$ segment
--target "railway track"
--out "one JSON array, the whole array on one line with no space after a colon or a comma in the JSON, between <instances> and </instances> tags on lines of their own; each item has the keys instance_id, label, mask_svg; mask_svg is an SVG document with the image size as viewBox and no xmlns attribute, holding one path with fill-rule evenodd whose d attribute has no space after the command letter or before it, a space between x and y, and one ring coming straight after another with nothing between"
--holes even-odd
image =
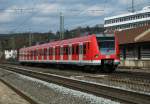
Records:
<instances>
[{"instance_id":1,"label":"railway track","mask_svg":"<svg viewBox=\"0 0 150 104\"><path fill-rule=\"evenodd\" d=\"M98 83L102 83L110 86L119 87L125 89L133 90L136 91L144 93L150 93L150 74L148 73L144 73L124 72L124 71L122 72L118 71L114 73L109 74L103 73L98 73L94 74L81 72L81 69L80 71L70 70L64 70L66 71L62 70L54 69L55 70L51 69L47 68L48 69L44 68L30 67L25 66L22 68L27 68L29 70L38 71L46 73L51 73L63 76L65 76L77 79L90 81ZM23 66L10 65L14 67L20 67L20 68Z\"/></svg>"},{"instance_id":2,"label":"railway track","mask_svg":"<svg viewBox=\"0 0 150 104\"><path fill-rule=\"evenodd\" d=\"M30 97L25 94L25 93L20 90L17 89L17 88L10 84L5 81L6 80L0 79L0 81L6 85L7 86L14 91L20 96L31 104L40 104L38 102L34 100Z\"/></svg>"},{"instance_id":3,"label":"railway track","mask_svg":"<svg viewBox=\"0 0 150 104\"><path fill-rule=\"evenodd\" d=\"M110 86L119 87L123 89L126 89L135 91L143 93L150 93L150 78L149 73L134 73L128 72L130 73L125 72L125 73L118 71L120 72L111 73L113 74L99 73L94 74L88 73L84 73L80 71L68 70L62 70L54 69L44 68L34 67L30 67L24 66L24 67L17 65L8 65L10 66L18 68L25 68L29 70L38 71L46 73L56 74L59 75L73 78L81 80L92 81L90 82L101 83Z\"/></svg>"},{"instance_id":4,"label":"railway track","mask_svg":"<svg viewBox=\"0 0 150 104\"><path fill-rule=\"evenodd\" d=\"M150 100L150 95L145 94L131 91L127 90L119 89L120 88L111 87L95 83L85 81L81 80L73 79L66 77L58 75L47 73L34 71L32 70L27 70L22 68L18 68L2 65L0 67L2 67L4 69L18 73L28 76L32 77L45 81L59 84L70 88L80 90L89 93L99 96L103 96L107 98L108 98L122 102L128 103L141 104L149 104Z\"/></svg>"}]
</instances>

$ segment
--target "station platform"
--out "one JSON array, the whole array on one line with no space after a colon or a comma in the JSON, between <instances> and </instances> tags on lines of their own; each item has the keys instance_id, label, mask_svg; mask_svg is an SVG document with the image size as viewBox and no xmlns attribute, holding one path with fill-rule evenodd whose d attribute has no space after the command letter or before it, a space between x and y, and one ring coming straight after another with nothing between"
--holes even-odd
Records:
<instances>
[{"instance_id":1,"label":"station platform","mask_svg":"<svg viewBox=\"0 0 150 104\"><path fill-rule=\"evenodd\" d=\"M31 104L29 102L24 99L11 89L3 83L0 81L0 104Z\"/></svg>"}]
</instances>

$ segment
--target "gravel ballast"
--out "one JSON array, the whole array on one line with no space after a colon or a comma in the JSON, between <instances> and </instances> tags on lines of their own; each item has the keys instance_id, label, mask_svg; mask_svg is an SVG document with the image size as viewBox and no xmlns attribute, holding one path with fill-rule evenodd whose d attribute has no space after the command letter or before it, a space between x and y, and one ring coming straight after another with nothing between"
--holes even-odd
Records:
<instances>
[{"instance_id":1,"label":"gravel ballast","mask_svg":"<svg viewBox=\"0 0 150 104\"><path fill-rule=\"evenodd\" d=\"M29 102L24 99L11 89L3 83L0 81L0 104L31 104Z\"/></svg>"},{"instance_id":2,"label":"gravel ballast","mask_svg":"<svg viewBox=\"0 0 150 104\"><path fill-rule=\"evenodd\" d=\"M20 74L9 72L11 71L5 71L7 70L0 69L0 78L15 86L16 87L21 90L29 96L33 98L33 99L37 101L41 104L119 104L121 103L117 102L107 99L95 96L96 95L89 94L74 90L57 85L52 83L48 83L44 81L39 80L34 78L28 77Z\"/></svg>"}]
</instances>

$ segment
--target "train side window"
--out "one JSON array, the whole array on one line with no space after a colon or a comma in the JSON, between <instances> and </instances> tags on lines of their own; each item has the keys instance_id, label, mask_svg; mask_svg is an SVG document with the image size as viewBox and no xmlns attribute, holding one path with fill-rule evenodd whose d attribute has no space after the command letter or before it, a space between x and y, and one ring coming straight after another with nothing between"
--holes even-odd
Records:
<instances>
[{"instance_id":1,"label":"train side window","mask_svg":"<svg viewBox=\"0 0 150 104\"><path fill-rule=\"evenodd\" d=\"M42 50L42 56L46 55L45 54L44 47Z\"/></svg>"},{"instance_id":2,"label":"train side window","mask_svg":"<svg viewBox=\"0 0 150 104\"><path fill-rule=\"evenodd\" d=\"M44 56L44 47L42 50L42 56Z\"/></svg>"},{"instance_id":3,"label":"train side window","mask_svg":"<svg viewBox=\"0 0 150 104\"><path fill-rule=\"evenodd\" d=\"M83 54L86 54L86 43L83 43Z\"/></svg>"},{"instance_id":4,"label":"train side window","mask_svg":"<svg viewBox=\"0 0 150 104\"><path fill-rule=\"evenodd\" d=\"M36 56L36 51L37 50L33 51L33 55Z\"/></svg>"},{"instance_id":5,"label":"train side window","mask_svg":"<svg viewBox=\"0 0 150 104\"><path fill-rule=\"evenodd\" d=\"M42 54L42 50L40 48L39 50L39 56L43 55Z\"/></svg>"},{"instance_id":6,"label":"train side window","mask_svg":"<svg viewBox=\"0 0 150 104\"><path fill-rule=\"evenodd\" d=\"M48 56L49 52L47 47L46 50L46 56Z\"/></svg>"},{"instance_id":7,"label":"train side window","mask_svg":"<svg viewBox=\"0 0 150 104\"><path fill-rule=\"evenodd\" d=\"M55 47L55 55L57 55L57 47Z\"/></svg>"},{"instance_id":8,"label":"train side window","mask_svg":"<svg viewBox=\"0 0 150 104\"><path fill-rule=\"evenodd\" d=\"M83 46L81 45L79 45L79 54L83 54Z\"/></svg>"},{"instance_id":9,"label":"train side window","mask_svg":"<svg viewBox=\"0 0 150 104\"><path fill-rule=\"evenodd\" d=\"M63 47L58 48L60 49L59 52L60 50L60 55L63 55L64 51L63 53L64 49Z\"/></svg>"},{"instance_id":10,"label":"train side window","mask_svg":"<svg viewBox=\"0 0 150 104\"><path fill-rule=\"evenodd\" d=\"M91 43L87 42L87 50L91 49L90 48L90 44Z\"/></svg>"},{"instance_id":11,"label":"train side window","mask_svg":"<svg viewBox=\"0 0 150 104\"><path fill-rule=\"evenodd\" d=\"M61 51L61 47L58 47L58 55L60 55Z\"/></svg>"},{"instance_id":12,"label":"train side window","mask_svg":"<svg viewBox=\"0 0 150 104\"><path fill-rule=\"evenodd\" d=\"M79 45L76 45L76 54L79 54Z\"/></svg>"},{"instance_id":13,"label":"train side window","mask_svg":"<svg viewBox=\"0 0 150 104\"><path fill-rule=\"evenodd\" d=\"M60 55L60 47L58 45L55 49L55 51L56 55Z\"/></svg>"},{"instance_id":14,"label":"train side window","mask_svg":"<svg viewBox=\"0 0 150 104\"><path fill-rule=\"evenodd\" d=\"M47 54L47 48L42 49L44 50L44 56L48 55Z\"/></svg>"},{"instance_id":15,"label":"train side window","mask_svg":"<svg viewBox=\"0 0 150 104\"><path fill-rule=\"evenodd\" d=\"M66 54L67 56L69 52L67 51L69 51L68 47L69 49L68 45L66 48Z\"/></svg>"},{"instance_id":16,"label":"train side window","mask_svg":"<svg viewBox=\"0 0 150 104\"><path fill-rule=\"evenodd\" d=\"M46 51L46 56L49 56L49 48L46 48L47 52Z\"/></svg>"},{"instance_id":17,"label":"train side window","mask_svg":"<svg viewBox=\"0 0 150 104\"><path fill-rule=\"evenodd\" d=\"M53 55L53 48L51 46L49 49L49 54L48 52L49 56Z\"/></svg>"},{"instance_id":18,"label":"train side window","mask_svg":"<svg viewBox=\"0 0 150 104\"><path fill-rule=\"evenodd\" d=\"M38 49L34 49L36 50L36 56L39 56L39 52Z\"/></svg>"},{"instance_id":19,"label":"train side window","mask_svg":"<svg viewBox=\"0 0 150 104\"><path fill-rule=\"evenodd\" d=\"M63 49L63 55L68 55L69 51L69 47L68 46L64 46Z\"/></svg>"},{"instance_id":20,"label":"train side window","mask_svg":"<svg viewBox=\"0 0 150 104\"><path fill-rule=\"evenodd\" d=\"M33 57L33 51L31 51L31 57Z\"/></svg>"},{"instance_id":21,"label":"train side window","mask_svg":"<svg viewBox=\"0 0 150 104\"><path fill-rule=\"evenodd\" d=\"M89 52L90 46L89 42L85 42L87 43L83 43L83 54L87 54L88 50Z\"/></svg>"},{"instance_id":22,"label":"train side window","mask_svg":"<svg viewBox=\"0 0 150 104\"><path fill-rule=\"evenodd\" d=\"M66 53L66 47L64 45L63 50L63 55L67 54Z\"/></svg>"},{"instance_id":23,"label":"train side window","mask_svg":"<svg viewBox=\"0 0 150 104\"><path fill-rule=\"evenodd\" d=\"M30 57L32 57L32 51L30 49Z\"/></svg>"},{"instance_id":24,"label":"train side window","mask_svg":"<svg viewBox=\"0 0 150 104\"><path fill-rule=\"evenodd\" d=\"M50 46L49 51L49 56L53 55L52 54L52 48Z\"/></svg>"},{"instance_id":25,"label":"train side window","mask_svg":"<svg viewBox=\"0 0 150 104\"><path fill-rule=\"evenodd\" d=\"M51 55L53 55L53 48L51 46Z\"/></svg>"},{"instance_id":26,"label":"train side window","mask_svg":"<svg viewBox=\"0 0 150 104\"><path fill-rule=\"evenodd\" d=\"M49 51L48 56L52 55L51 54L51 48L49 46L49 50L47 51Z\"/></svg>"},{"instance_id":27,"label":"train side window","mask_svg":"<svg viewBox=\"0 0 150 104\"><path fill-rule=\"evenodd\" d=\"M72 54L75 54L75 47L76 46L72 45Z\"/></svg>"},{"instance_id":28,"label":"train side window","mask_svg":"<svg viewBox=\"0 0 150 104\"><path fill-rule=\"evenodd\" d=\"M40 49L41 56L43 56L43 49Z\"/></svg>"},{"instance_id":29,"label":"train side window","mask_svg":"<svg viewBox=\"0 0 150 104\"><path fill-rule=\"evenodd\" d=\"M68 55L72 54L71 53L71 48L72 47L68 46Z\"/></svg>"}]
</instances>

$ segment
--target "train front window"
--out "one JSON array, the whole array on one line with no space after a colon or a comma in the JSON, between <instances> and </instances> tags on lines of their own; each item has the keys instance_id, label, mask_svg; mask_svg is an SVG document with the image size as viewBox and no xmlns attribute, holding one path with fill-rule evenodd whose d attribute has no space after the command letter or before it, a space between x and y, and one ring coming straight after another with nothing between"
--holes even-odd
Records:
<instances>
[{"instance_id":1,"label":"train front window","mask_svg":"<svg viewBox=\"0 0 150 104\"><path fill-rule=\"evenodd\" d=\"M113 54L115 51L115 38L113 37L97 37L97 40L100 52L103 54Z\"/></svg>"}]
</instances>

